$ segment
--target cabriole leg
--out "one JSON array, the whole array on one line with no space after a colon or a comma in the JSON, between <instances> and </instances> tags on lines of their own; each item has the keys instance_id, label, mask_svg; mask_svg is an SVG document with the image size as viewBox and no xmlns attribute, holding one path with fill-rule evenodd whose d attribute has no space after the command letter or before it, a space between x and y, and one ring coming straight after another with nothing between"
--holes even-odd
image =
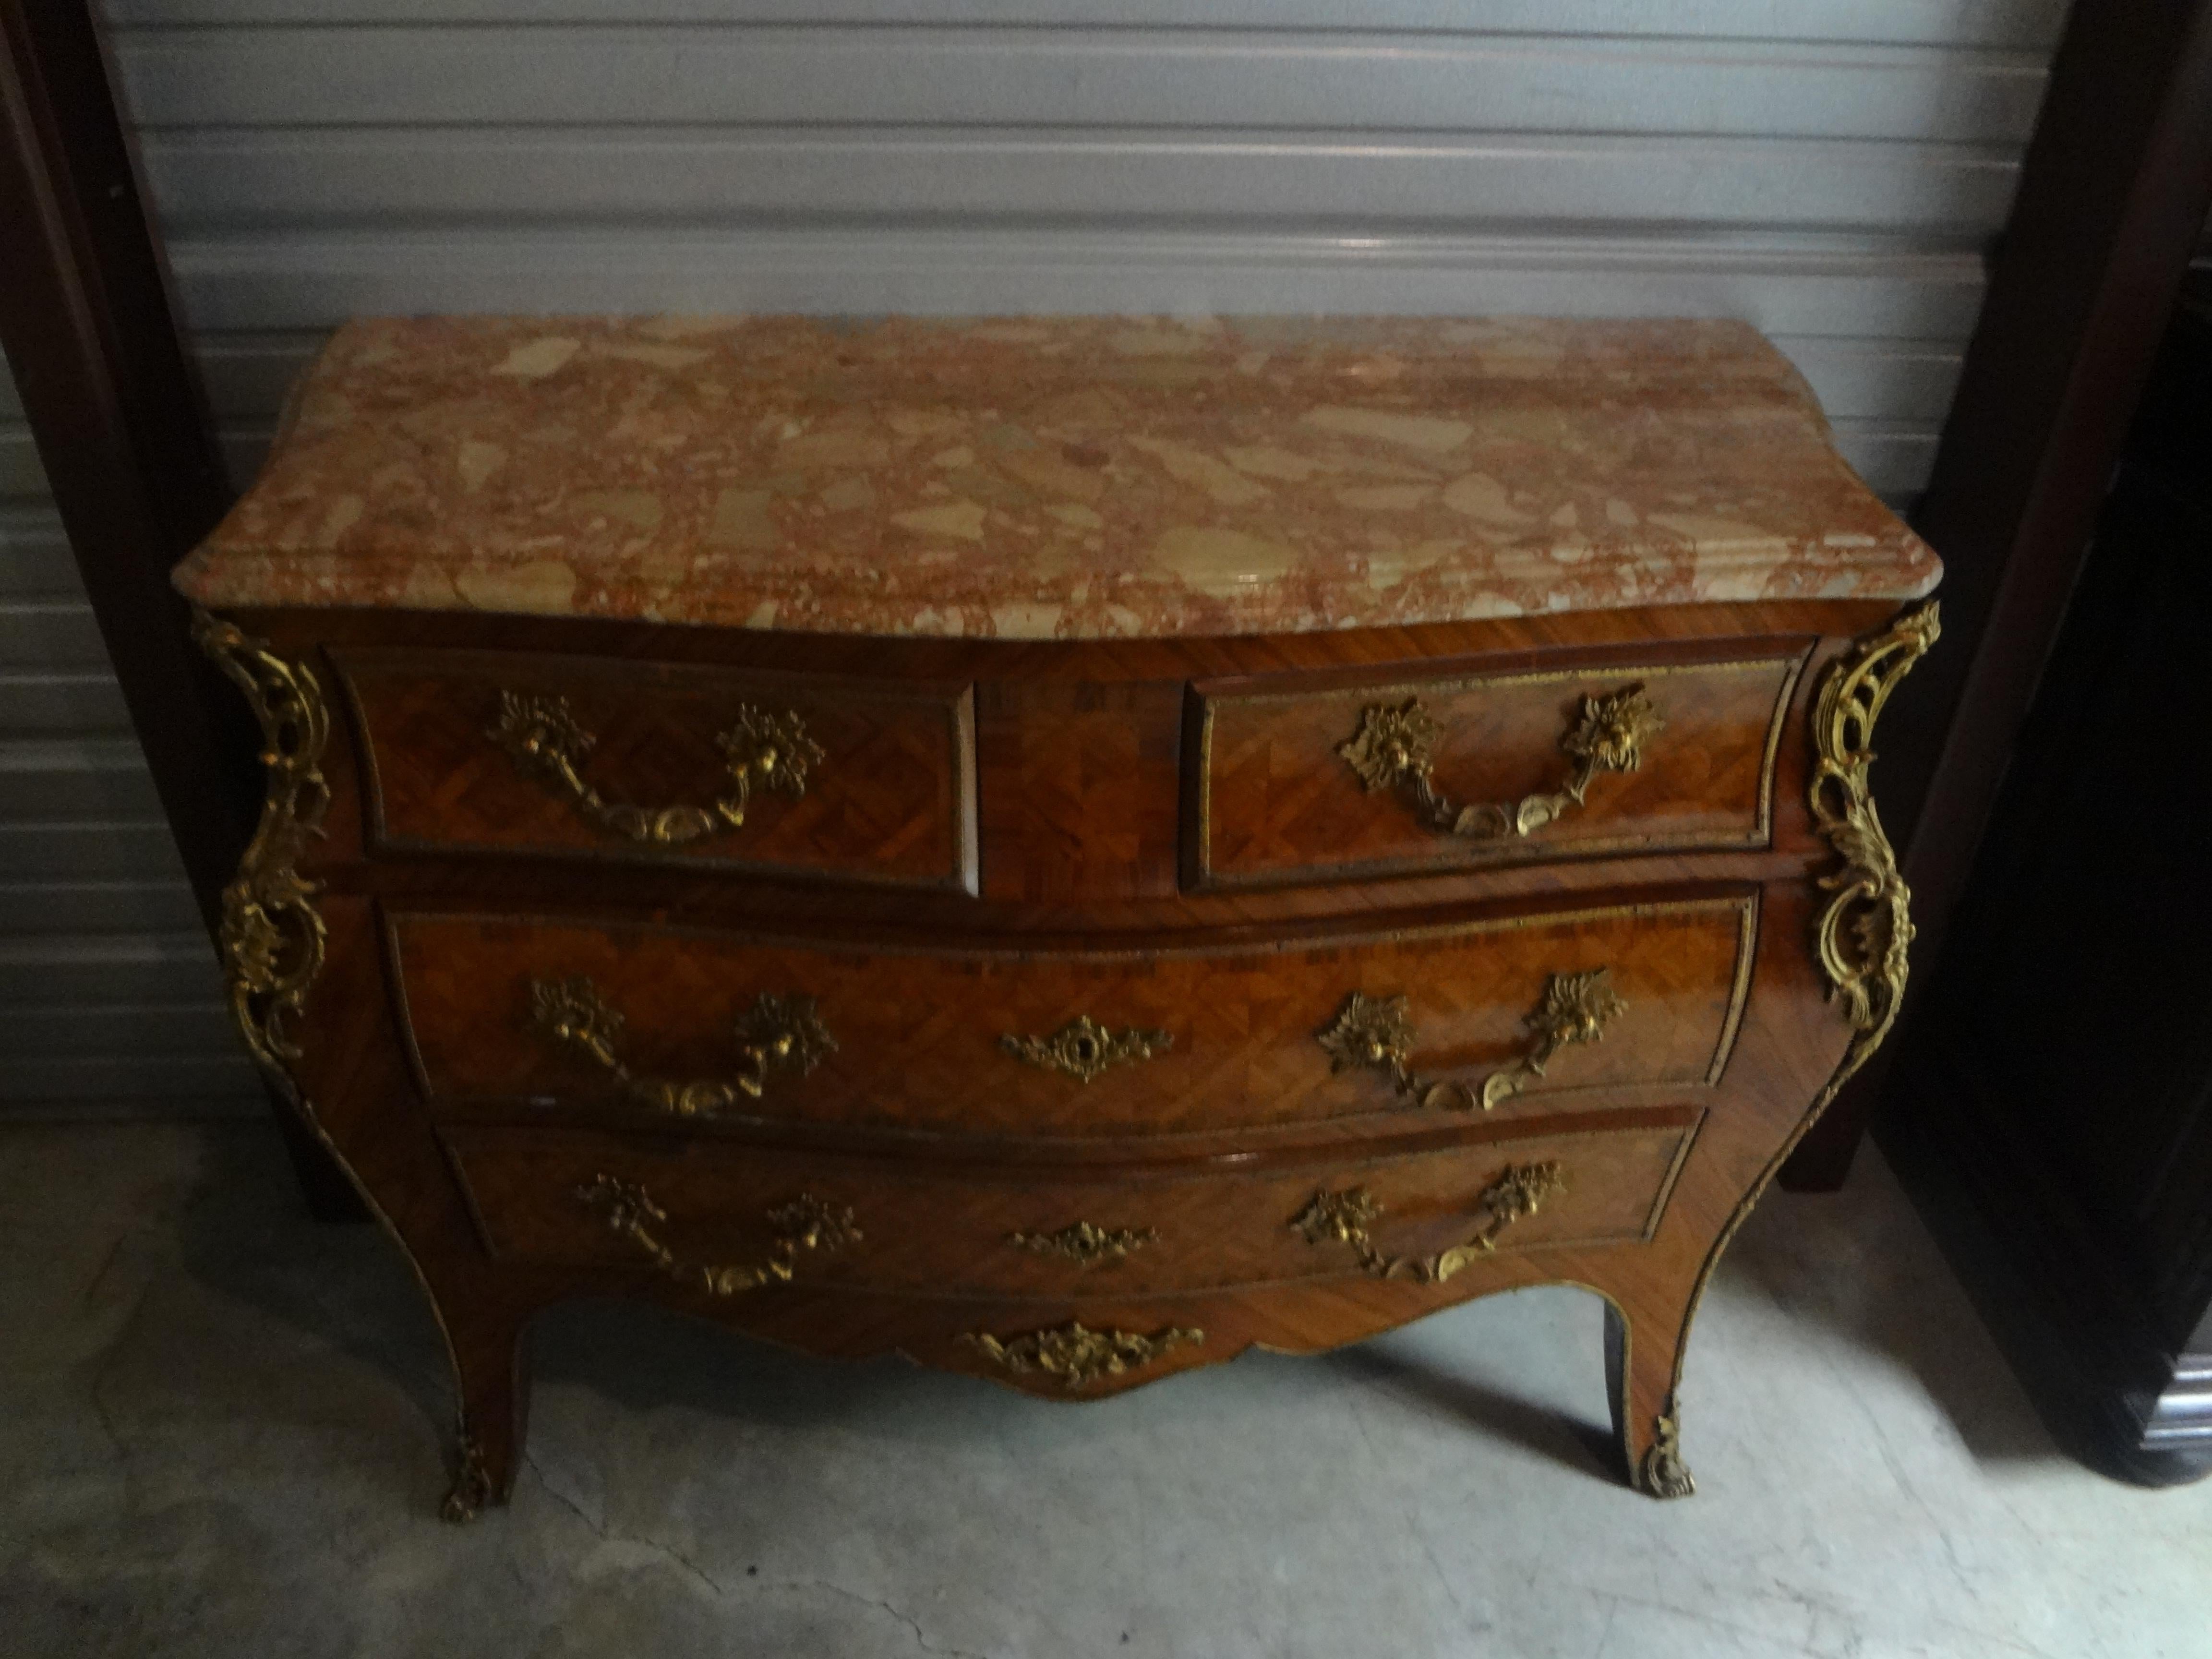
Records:
<instances>
[{"instance_id":1,"label":"cabriole leg","mask_svg":"<svg viewBox=\"0 0 2212 1659\"><path fill-rule=\"evenodd\" d=\"M1677 1357L1685 1324L1678 1310L1669 1310L1670 1316L1646 1316L1632 1325L1610 1301L1606 1312L1606 1363L1612 1420L1629 1485L1650 1496L1663 1499L1686 1497L1695 1492L1694 1481L1680 1454L1677 1400L1674 1389Z\"/></svg>"},{"instance_id":2,"label":"cabriole leg","mask_svg":"<svg viewBox=\"0 0 2212 1659\"><path fill-rule=\"evenodd\" d=\"M507 1502L522 1448L528 1403L527 1339L528 1309L478 1309L457 1318L447 1304L447 1318L459 1395L453 1484L441 1511L444 1519L456 1523L473 1520L485 1505Z\"/></svg>"}]
</instances>

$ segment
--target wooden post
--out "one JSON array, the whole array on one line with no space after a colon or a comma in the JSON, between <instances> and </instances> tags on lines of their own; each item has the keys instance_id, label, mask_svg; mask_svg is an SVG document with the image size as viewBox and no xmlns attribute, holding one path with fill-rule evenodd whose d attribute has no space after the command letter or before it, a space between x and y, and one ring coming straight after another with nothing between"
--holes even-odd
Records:
<instances>
[{"instance_id":1,"label":"wooden post","mask_svg":"<svg viewBox=\"0 0 2212 1659\"><path fill-rule=\"evenodd\" d=\"M2057 54L2010 222L1992 263L1989 289L1916 526L1945 559L1942 647L1930 653L1891 719L1875 785L1914 895L1916 978L1928 974L1940 952L2039 678L2066 611L2112 470L2212 202L2212 0L2084 0L2075 7ZM1832 1190L1843 1182L1902 1035L1895 1035L1802 1145L1782 1176L1792 1190Z\"/></svg>"},{"instance_id":2,"label":"wooden post","mask_svg":"<svg viewBox=\"0 0 2212 1659\"><path fill-rule=\"evenodd\" d=\"M190 642L185 607L168 585L170 568L216 524L233 499L203 392L179 336L159 238L146 212L132 149L112 95L102 42L87 8L70 0L0 0L0 333L87 593L204 922L215 931L222 895L258 811L258 742L248 711ZM328 1219L362 1214L357 1197L319 1147L281 1107L277 1114L312 1210Z\"/></svg>"}]
</instances>

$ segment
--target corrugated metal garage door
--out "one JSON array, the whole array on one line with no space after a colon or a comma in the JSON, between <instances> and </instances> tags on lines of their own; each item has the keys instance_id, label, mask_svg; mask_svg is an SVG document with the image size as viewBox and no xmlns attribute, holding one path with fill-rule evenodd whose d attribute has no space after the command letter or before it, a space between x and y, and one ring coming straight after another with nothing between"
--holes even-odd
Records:
<instances>
[{"instance_id":1,"label":"corrugated metal garage door","mask_svg":"<svg viewBox=\"0 0 2212 1659\"><path fill-rule=\"evenodd\" d=\"M168 1105L252 1104L259 1097L222 1006L218 971L29 441L10 381L0 376L0 1110Z\"/></svg>"},{"instance_id":2,"label":"corrugated metal garage door","mask_svg":"<svg viewBox=\"0 0 2212 1659\"><path fill-rule=\"evenodd\" d=\"M240 476L257 462L287 380L326 330L353 313L580 310L1527 312L1742 316L1775 336L1814 381L1860 471L1900 502L1921 488L1981 295L1980 248L2002 222L2064 6L2057 0L108 0L119 67L197 348ZM0 775L21 908L52 938L182 941L191 917L80 605L36 573L62 568L47 520L9 509L10 732L23 765ZM117 1015L84 1018L75 1079L189 1033ZM102 840L16 823L52 805L40 744L68 748L76 818L104 813L125 828ZM0 427L0 464L28 485L20 437ZM181 1009L206 981L161 981ZM36 945L5 994L40 978Z\"/></svg>"}]
</instances>

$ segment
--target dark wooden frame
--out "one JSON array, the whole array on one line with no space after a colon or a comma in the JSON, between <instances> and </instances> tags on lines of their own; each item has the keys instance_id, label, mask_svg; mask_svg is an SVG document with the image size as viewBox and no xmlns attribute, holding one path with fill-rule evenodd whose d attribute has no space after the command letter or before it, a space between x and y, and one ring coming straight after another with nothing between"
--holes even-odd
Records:
<instances>
[{"instance_id":1,"label":"dark wooden frame","mask_svg":"<svg viewBox=\"0 0 2212 1659\"><path fill-rule=\"evenodd\" d=\"M9 240L0 274L0 335L84 586L204 920L212 933L219 927L221 899L258 811L258 740L246 710L189 640L186 608L169 586L169 568L219 520L233 497L204 395L180 334L158 234L149 216L128 131L117 108L100 33L84 5L42 0L0 0L0 220ZM311 1207L327 1218L364 1217L357 1197L327 1157L282 1109L278 1114Z\"/></svg>"},{"instance_id":2,"label":"dark wooden frame","mask_svg":"<svg viewBox=\"0 0 2212 1659\"><path fill-rule=\"evenodd\" d=\"M1880 781L1882 805L1915 897L1917 972L1926 973L1940 953L2031 700L2082 566L2100 506L2212 201L2212 0L2076 4L2057 52L2009 225L1991 263L1990 287L1916 526L1945 558L1944 639L1889 720ZM1901 1045L1893 1040L1844 1092L1793 1158L1782 1179L1795 1191L1840 1187Z\"/></svg>"},{"instance_id":3,"label":"dark wooden frame","mask_svg":"<svg viewBox=\"0 0 2212 1659\"><path fill-rule=\"evenodd\" d=\"M2212 595L2211 535L2212 331L2204 320L2212 271L2190 276L2191 301L2169 332L2097 528L2095 545L2032 708L1939 969L1919 992L1924 1006L1889 1075L1889 1106L1875 1127L1883 1152L1939 1241L2055 1439L2092 1467L2134 1484L2169 1485L2212 1474L2212 959L2202 948L2212 915L2198 805L2212 694L2196 661Z\"/></svg>"},{"instance_id":4,"label":"dark wooden frame","mask_svg":"<svg viewBox=\"0 0 2212 1659\"><path fill-rule=\"evenodd\" d=\"M156 235L145 213L126 134L110 94L100 41L82 8L0 0L0 222L9 227L6 281L0 288L0 333L79 568L203 915L210 927L258 802L250 726L187 637L183 605L168 586L168 570L226 512L232 496L198 375L181 343Z\"/></svg>"}]
</instances>

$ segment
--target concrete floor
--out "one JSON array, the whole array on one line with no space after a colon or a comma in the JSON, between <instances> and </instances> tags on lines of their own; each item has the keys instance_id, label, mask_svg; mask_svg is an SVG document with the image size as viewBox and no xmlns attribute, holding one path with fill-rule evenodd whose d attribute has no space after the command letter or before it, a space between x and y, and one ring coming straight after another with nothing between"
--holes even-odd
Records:
<instances>
[{"instance_id":1,"label":"concrete floor","mask_svg":"<svg viewBox=\"0 0 2212 1659\"><path fill-rule=\"evenodd\" d=\"M2212 1655L2212 1486L2153 1493L2112 1486L2058 1456L1886 1170L1870 1154L1841 1199L1771 1199L1741 1236L1702 1313L1686 1386L1685 1443L1701 1493L1669 1505L1629 1495L1604 1474L1599 1304L1566 1290L1498 1297L1321 1361L1257 1355L1092 1407L1056 1406L890 1362L844 1368L763 1350L653 1310L596 1304L561 1312L540 1331L530 1461L509 1510L458 1530L438 1522L446 1387L432 1329L404 1267L375 1231L307 1224L270 1132L246 1124L0 1129L0 1651L11 1656L762 1656L766 1659L1109 1656L1748 1659Z\"/></svg>"}]
</instances>

